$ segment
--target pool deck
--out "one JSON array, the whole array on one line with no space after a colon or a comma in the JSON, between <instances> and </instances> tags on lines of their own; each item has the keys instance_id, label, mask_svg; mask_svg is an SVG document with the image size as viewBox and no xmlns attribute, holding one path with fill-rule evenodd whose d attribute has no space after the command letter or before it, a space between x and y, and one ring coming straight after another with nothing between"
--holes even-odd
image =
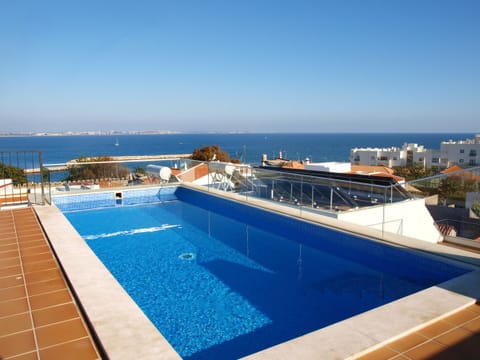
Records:
<instances>
[{"instance_id":1,"label":"pool deck","mask_svg":"<svg viewBox=\"0 0 480 360\"><path fill-rule=\"evenodd\" d=\"M65 346L83 344L91 356L76 357L80 359L97 359L104 350L110 359L138 358L147 359L180 359L178 355L92 252L55 205L24 209L0 211L0 357L7 359L49 359L48 353ZM453 351L457 358L479 358L480 346L472 346L480 340L480 306L476 303L480 296L480 271L476 270L467 274L335 324L249 356L248 359L289 359L293 358L312 359L388 359L451 358ZM461 249L434 244L417 243L409 239L397 239L399 244L406 241L408 246L417 245L423 251L449 257L453 261L476 265L480 265L480 254ZM52 285L52 272L56 274L55 280L66 278L65 287L48 289L46 295L70 294L70 298L41 308L36 307L36 300L45 294L36 292L39 284ZM65 305L71 309L76 303L80 303L99 341L92 337L78 307L73 318L57 320L54 310L63 310ZM75 333L79 338L60 339L60 343L44 342L45 329L57 326L60 336ZM41 268L40 263L60 264L63 271ZM269 210L286 213L284 206ZM81 323L84 330L70 330ZM75 293L73 297L67 286L68 282ZM25 326L16 325L21 317ZM35 247L40 253L30 253ZM48 253L50 258L42 259ZM34 235L40 238L29 238Z\"/></svg>"},{"instance_id":2,"label":"pool deck","mask_svg":"<svg viewBox=\"0 0 480 360\"><path fill-rule=\"evenodd\" d=\"M62 358L77 359L101 359L100 354L78 306L72 294L32 208L0 212L0 359L58 359Z\"/></svg>"}]
</instances>

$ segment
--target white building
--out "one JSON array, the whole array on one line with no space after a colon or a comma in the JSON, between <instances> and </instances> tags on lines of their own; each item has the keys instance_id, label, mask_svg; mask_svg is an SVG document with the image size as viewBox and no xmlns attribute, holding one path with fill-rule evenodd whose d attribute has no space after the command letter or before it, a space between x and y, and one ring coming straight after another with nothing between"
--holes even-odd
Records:
<instances>
[{"instance_id":1,"label":"white building","mask_svg":"<svg viewBox=\"0 0 480 360\"><path fill-rule=\"evenodd\" d=\"M380 165L389 167L410 165L417 164L430 167L431 159L437 156L438 151L427 149L422 145L405 143L401 148L396 147L382 148L355 148L351 150L350 159L351 163L355 165Z\"/></svg>"},{"instance_id":2,"label":"white building","mask_svg":"<svg viewBox=\"0 0 480 360\"><path fill-rule=\"evenodd\" d=\"M465 167L480 166L480 134L477 134L474 139L468 139L460 141L454 141L450 140L441 143L440 151L442 155L442 160L448 162L447 167L456 164Z\"/></svg>"},{"instance_id":3,"label":"white building","mask_svg":"<svg viewBox=\"0 0 480 360\"><path fill-rule=\"evenodd\" d=\"M350 160L352 164L357 165L382 165L390 167L401 165L401 149L396 147L389 148L355 148L351 150L350 156Z\"/></svg>"},{"instance_id":4,"label":"white building","mask_svg":"<svg viewBox=\"0 0 480 360\"><path fill-rule=\"evenodd\" d=\"M470 139L459 141L454 141L442 142L439 150L431 149L427 149L422 145L405 143L401 148L396 147L384 148L355 148L351 150L350 157L351 164L356 165L381 165L391 167L397 166L420 165L429 168L446 168L456 164L465 167L477 166L480 165L480 135L476 135L475 139Z\"/></svg>"}]
</instances>

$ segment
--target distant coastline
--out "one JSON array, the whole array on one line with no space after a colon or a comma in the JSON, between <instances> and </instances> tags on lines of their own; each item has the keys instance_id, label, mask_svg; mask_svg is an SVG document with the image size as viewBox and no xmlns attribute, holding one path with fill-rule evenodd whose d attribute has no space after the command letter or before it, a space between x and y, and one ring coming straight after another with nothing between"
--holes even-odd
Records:
<instances>
[{"instance_id":1,"label":"distant coastline","mask_svg":"<svg viewBox=\"0 0 480 360\"><path fill-rule=\"evenodd\" d=\"M260 132L250 131L184 131L162 130L99 130L95 131L74 131L52 132L48 131L44 132L0 132L0 137L57 137L80 136L111 136L134 135L180 135L185 134L192 135L215 134L221 135L262 134L306 134L306 132L264 131ZM366 134L445 134L465 134L465 131L449 132L427 132L423 131L413 132L397 132L383 131L375 132L349 132L331 131L323 132L319 131L317 132L308 132L311 134ZM474 131L472 134L479 133Z\"/></svg>"},{"instance_id":2,"label":"distant coastline","mask_svg":"<svg viewBox=\"0 0 480 360\"><path fill-rule=\"evenodd\" d=\"M98 136L84 136L85 132L65 132L66 136L52 135L48 136L42 135L30 136L25 133L14 136L0 137L0 151L43 150L43 163L52 164L64 163L82 156L110 156L176 154L191 153L194 149L214 144L230 154L230 158L241 158L244 162L257 163L261 160L262 153L273 159L278 156L280 150L285 158L297 160L308 158L313 162L348 161L351 149L366 147L400 147L405 143L414 143L422 145L429 149L438 149L441 142L451 139L460 140L473 137L475 133L375 133L256 133L176 133L164 131L156 135L149 132L137 132L133 135L123 132L86 132ZM44 132L39 134L52 134Z\"/></svg>"},{"instance_id":3,"label":"distant coastline","mask_svg":"<svg viewBox=\"0 0 480 360\"><path fill-rule=\"evenodd\" d=\"M33 136L37 137L46 136L107 136L111 135L115 136L122 135L155 135L178 134L182 133L177 131L159 130L132 131L110 130L103 130L101 131L76 131L54 132L0 132L0 137L24 137Z\"/></svg>"}]
</instances>

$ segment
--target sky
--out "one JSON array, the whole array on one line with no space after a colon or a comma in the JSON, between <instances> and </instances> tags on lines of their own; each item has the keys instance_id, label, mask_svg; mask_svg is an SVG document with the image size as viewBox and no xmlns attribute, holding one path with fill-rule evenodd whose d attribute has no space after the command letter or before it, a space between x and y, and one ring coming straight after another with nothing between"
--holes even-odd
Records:
<instances>
[{"instance_id":1,"label":"sky","mask_svg":"<svg viewBox=\"0 0 480 360\"><path fill-rule=\"evenodd\" d=\"M0 0L0 132L124 130L164 130L190 132L233 131L268 132L480 132L480 1L476 0L193 0L59 0Z\"/></svg>"}]
</instances>

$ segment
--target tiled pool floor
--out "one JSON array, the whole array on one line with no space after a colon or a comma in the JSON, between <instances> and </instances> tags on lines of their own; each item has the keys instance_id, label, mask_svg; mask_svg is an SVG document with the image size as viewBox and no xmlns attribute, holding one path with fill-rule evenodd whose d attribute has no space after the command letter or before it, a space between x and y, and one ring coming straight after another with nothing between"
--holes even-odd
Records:
<instances>
[{"instance_id":1,"label":"tiled pool floor","mask_svg":"<svg viewBox=\"0 0 480 360\"><path fill-rule=\"evenodd\" d=\"M0 358L7 359L99 359L100 355L82 318L44 234L32 208L14 210L0 211ZM480 304L477 303L386 345L358 358L363 360L388 359L480 359Z\"/></svg>"},{"instance_id":2,"label":"tiled pool floor","mask_svg":"<svg viewBox=\"0 0 480 360\"><path fill-rule=\"evenodd\" d=\"M26 360L31 359L101 359L99 353L78 308L32 208L0 211L0 359Z\"/></svg>"}]
</instances>

